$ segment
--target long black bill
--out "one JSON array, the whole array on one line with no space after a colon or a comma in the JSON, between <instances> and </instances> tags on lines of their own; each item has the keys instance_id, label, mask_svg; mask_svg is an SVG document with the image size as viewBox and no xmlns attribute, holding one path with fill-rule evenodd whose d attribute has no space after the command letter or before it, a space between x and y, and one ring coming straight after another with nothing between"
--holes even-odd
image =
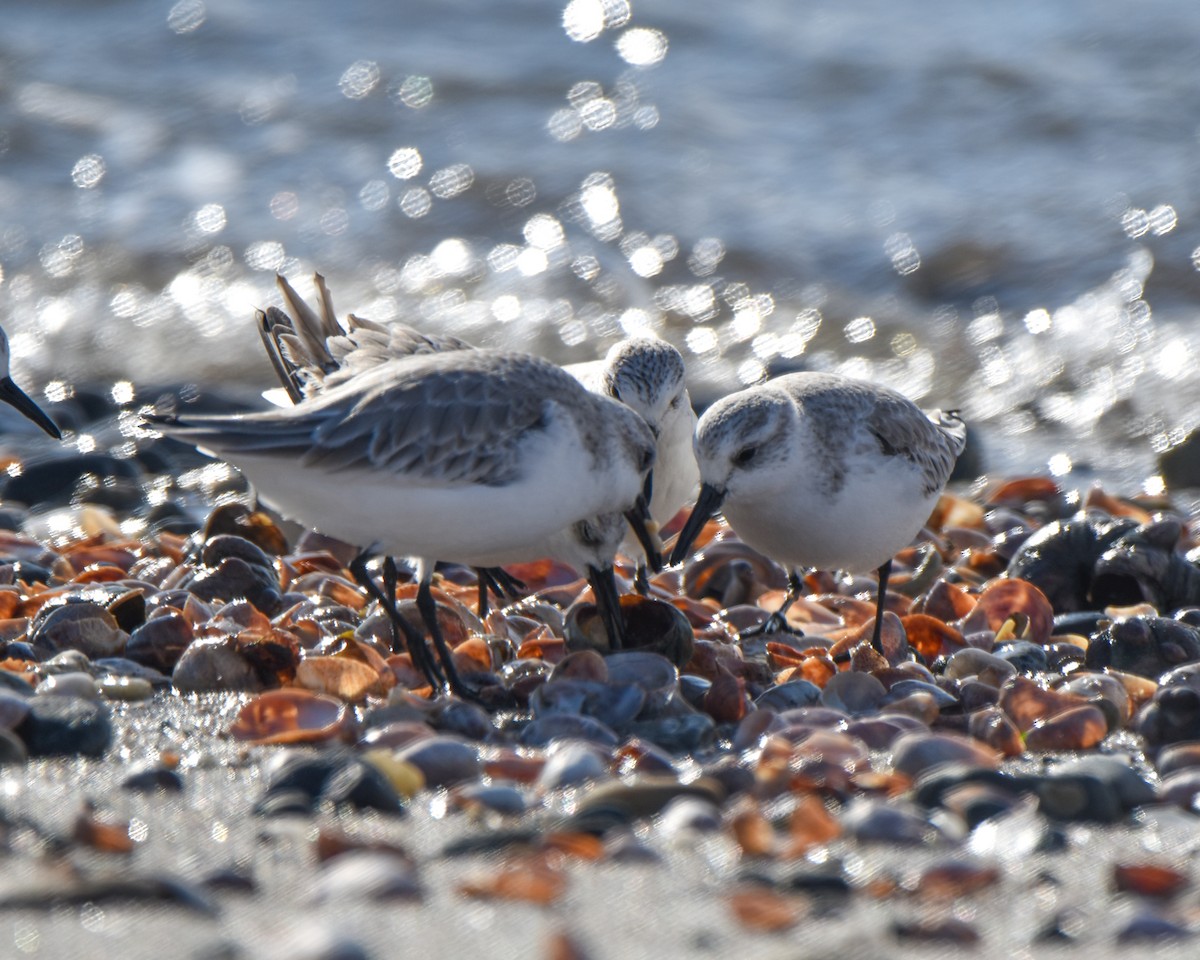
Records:
<instances>
[{"instance_id":1,"label":"long black bill","mask_svg":"<svg viewBox=\"0 0 1200 960\"><path fill-rule=\"evenodd\" d=\"M663 569L662 543L657 534L657 527L650 516L647 498L639 495L633 508L625 512L624 516L635 534L645 553L647 566L656 573Z\"/></svg>"},{"instance_id":2,"label":"long black bill","mask_svg":"<svg viewBox=\"0 0 1200 960\"><path fill-rule=\"evenodd\" d=\"M679 535L668 561L671 566L679 564L688 556L691 546L706 522L719 511L726 493L708 484L702 484L698 498L684 526Z\"/></svg>"},{"instance_id":3,"label":"long black bill","mask_svg":"<svg viewBox=\"0 0 1200 960\"><path fill-rule=\"evenodd\" d=\"M609 564L601 568L588 567L588 580L595 598L595 604L608 636L611 650L621 650L624 645L624 623L620 608L620 599L616 584L613 566Z\"/></svg>"},{"instance_id":4,"label":"long black bill","mask_svg":"<svg viewBox=\"0 0 1200 960\"><path fill-rule=\"evenodd\" d=\"M11 405L55 439L61 439L61 432L56 424L40 409L35 402L18 387L10 377L3 377L0 381L0 399Z\"/></svg>"},{"instance_id":5,"label":"long black bill","mask_svg":"<svg viewBox=\"0 0 1200 960\"><path fill-rule=\"evenodd\" d=\"M647 472L642 492L642 497L647 505L651 502L653 490L653 477L654 471L652 469Z\"/></svg>"}]
</instances>

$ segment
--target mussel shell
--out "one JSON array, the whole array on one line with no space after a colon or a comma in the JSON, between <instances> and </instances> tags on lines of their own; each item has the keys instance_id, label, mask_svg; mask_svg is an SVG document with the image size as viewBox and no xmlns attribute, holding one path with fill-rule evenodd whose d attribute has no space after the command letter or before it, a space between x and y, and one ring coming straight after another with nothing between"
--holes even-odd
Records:
<instances>
[{"instance_id":1,"label":"mussel shell","mask_svg":"<svg viewBox=\"0 0 1200 960\"><path fill-rule=\"evenodd\" d=\"M620 610L625 626L625 650L659 653L677 666L686 665L691 659L694 647L694 632L685 615L673 605L660 600L632 595L620 597ZM578 602L568 610L564 626L564 636L569 650L593 649L607 655L612 651L595 605L587 602Z\"/></svg>"}]
</instances>

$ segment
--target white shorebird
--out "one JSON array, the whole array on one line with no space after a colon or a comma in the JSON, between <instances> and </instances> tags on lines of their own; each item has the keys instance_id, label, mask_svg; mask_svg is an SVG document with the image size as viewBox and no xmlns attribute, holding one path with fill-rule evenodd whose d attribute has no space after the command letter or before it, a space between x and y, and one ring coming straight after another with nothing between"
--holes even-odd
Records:
<instances>
[{"instance_id":1,"label":"white shorebird","mask_svg":"<svg viewBox=\"0 0 1200 960\"><path fill-rule=\"evenodd\" d=\"M677 349L666 341L651 337L633 337L614 344L602 360L569 365L564 368L592 391L620 400L643 418L656 437L656 461L650 482L652 487L647 496L651 518L660 526L667 524L683 506L694 498L699 480L699 472L693 450L696 417L687 391L683 358ZM632 556L636 546L627 536L623 547ZM645 568L640 564L638 580L644 584Z\"/></svg>"},{"instance_id":2,"label":"white shorebird","mask_svg":"<svg viewBox=\"0 0 1200 960\"><path fill-rule=\"evenodd\" d=\"M789 588L782 609L772 616L767 629L784 626L783 616L801 588L797 567L855 571L878 570L879 584L873 645L879 650L884 599L893 555L910 543L928 519L965 443L965 426L957 416L936 411L927 414L898 392L863 381L822 373L795 373L737 392L715 403L700 419L694 444L702 481L699 497L669 559L672 564L682 561L703 524L720 510L745 543L790 567Z\"/></svg>"},{"instance_id":3,"label":"white shorebird","mask_svg":"<svg viewBox=\"0 0 1200 960\"><path fill-rule=\"evenodd\" d=\"M474 349L470 344L450 335L424 335L400 323L378 324L350 314L343 325L336 317L328 287L320 273L314 276L319 311L314 311L282 275L277 275L277 283L291 314L272 308L257 315L259 332L268 355L283 386L283 391L269 391L263 394L282 407L309 398L385 362L402 357ZM503 571L502 566L548 556L587 575L615 650L622 645L623 624L618 614L617 593L612 566L617 552L633 525L638 544L655 571L661 568L661 541L647 533L648 514L628 523L622 512L613 512L577 520L545 539L509 544L503 552L474 559L480 586L479 616L485 615L488 588L500 596L516 597L520 584Z\"/></svg>"},{"instance_id":4,"label":"white shorebird","mask_svg":"<svg viewBox=\"0 0 1200 960\"><path fill-rule=\"evenodd\" d=\"M285 515L364 550L350 568L393 615L395 602L380 596L365 568L368 555L414 557L419 581L417 604L431 633L444 676L456 693L466 693L436 623L436 608L430 588L435 558L479 565L477 559L504 557L516 545L542 542L583 518L623 512L636 526L642 486L654 459L653 435L639 417L622 404L590 393L556 365L529 355L479 350L459 350L396 358L365 369L291 408L233 416L147 417L155 429L213 452L239 468L265 500ZM442 677L420 638L405 634L413 659L437 689Z\"/></svg>"},{"instance_id":5,"label":"white shorebird","mask_svg":"<svg viewBox=\"0 0 1200 960\"><path fill-rule=\"evenodd\" d=\"M10 378L10 350L6 332L0 327L0 400L13 407L55 439L61 439L61 431L51 418L41 410L33 400Z\"/></svg>"}]
</instances>

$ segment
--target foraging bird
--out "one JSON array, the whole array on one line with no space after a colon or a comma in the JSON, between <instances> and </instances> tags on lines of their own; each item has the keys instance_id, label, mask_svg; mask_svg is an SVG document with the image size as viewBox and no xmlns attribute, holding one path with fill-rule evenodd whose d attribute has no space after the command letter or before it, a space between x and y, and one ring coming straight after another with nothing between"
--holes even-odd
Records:
<instances>
[{"instance_id":1,"label":"foraging bird","mask_svg":"<svg viewBox=\"0 0 1200 960\"><path fill-rule=\"evenodd\" d=\"M13 407L55 439L61 439L61 431L51 418L10 378L10 351L7 335L0 327L0 400Z\"/></svg>"},{"instance_id":2,"label":"foraging bird","mask_svg":"<svg viewBox=\"0 0 1200 960\"><path fill-rule=\"evenodd\" d=\"M345 324L338 322L323 275L314 274L319 312L312 309L281 274L275 279L291 314L272 308L258 315L258 328L263 344L283 387L283 397L273 390L263 394L280 406L299 402L373 367L400 357L474 349L471 344L449 335L425 335L401 323L379 324L349 314ZM587 575L614 648L622 647L623 626L615 603L609 608L604 599L618 596L612 567L615 556L631 526L641 549L656 573L661 567L661 542L647 530L648 513L629 526L620 512L579 519L545 539L510 545L501 556L475 564L480 586L479 615L485 616L489 586L497 596L517 597L521 585L503 570L502 565L550 556Z\"/></svg>"},{"instance_id":3,"label":"foraging bird","mask_svg":"<svg viewBox=\"0 0 1200 960\"><path fill-rule=\"evenodd\" d=\"M715 403L699 420L694 444L702 481L699 497L670 556L672 565L683 560L704 523L720 510L745 543L789 567L789 587L783 605L764 628L782 628L787 609L802 589L797 569L807 567L858 572L876 568L879 576L873 646L881 650L882 612L893 555L910 543L929 517L965 443L965 426L954 413L924 412L898 392L870 383L826 373L794 373L739 391Z\"/></svg>"},{"instance_id":4,"label":"foraging bird","mask_svg":"<svg viewBox=\"0 0 1200 960\"><path fill-rule=\"evenodd\" d=\"M651 337L633 337L615 343L602 360L573 364L564 368L594 392L610 396L627 405L642 417L656 437L656 462L648 483L652 488L647 496L651 518L659 527L668 523L682 507L694 497L700 477L692 445L697 420L686 387L684 362L678 350L666 341ZM639 564L638 583L645 585L645 562ZM634 545L627 537L624 547L633 556Z\"/></svg>"},{"instance_id":5,"label":"foraging bird","mask_svg":"<svg viewBox=\"0 0 1200 960\"><path fill-rule=\"evenodd\" d=\"M618 402L591 394L553 363L528 355L473 349L400 357L367 368L291 408L234 416L147 417L156 429L210 451L240 468L265 500L285 515L363 550L350 569L392 615L395 601L375 587L365 569L368 555L407 556L417 559L418 607L431 634L440 664L427 654L423 638L405 633L413 660L437 689L443 678L455 692L467 696L436 623L436 608L430 588L435 558L468 563L506 556L515 546L544 542L581 519L623 513L635 527L643 525L641 489L654 458L653 435L638 416Z\"/></svg>"}]
</instances>

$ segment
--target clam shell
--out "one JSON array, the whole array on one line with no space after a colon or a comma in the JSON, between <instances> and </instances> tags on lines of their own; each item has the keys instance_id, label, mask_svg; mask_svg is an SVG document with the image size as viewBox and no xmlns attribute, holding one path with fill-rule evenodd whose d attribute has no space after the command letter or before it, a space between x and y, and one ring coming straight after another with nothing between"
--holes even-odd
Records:
<instances>
[{"instance_id":1,"label":"clam shell","mask_svg":"<svg viewBox=\"0 0 1200 960\"><path fill-rule=\"evenodd\" d=\"M332 697L296 688L288 688L263 693L243 706L228 733L236 739L259 744L267 744L323 741L339 737L347 732L351 715L346 704Z\"/></svg>"}]
</instances>

